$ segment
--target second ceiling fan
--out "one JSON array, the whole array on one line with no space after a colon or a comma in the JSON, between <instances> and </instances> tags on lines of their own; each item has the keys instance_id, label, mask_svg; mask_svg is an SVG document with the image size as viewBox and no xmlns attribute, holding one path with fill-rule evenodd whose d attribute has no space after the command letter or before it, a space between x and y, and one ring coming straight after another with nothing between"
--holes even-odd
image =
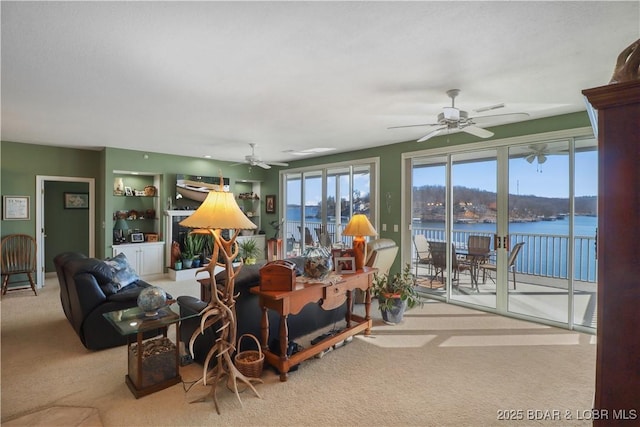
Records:
<instances>
[{"instance_id":1,"label":"second ceiling fan","mask_svg":"<svg viewBox=\"0 0 640 427\"><path fill-rule=\"evenodd\" d=\"M423 142L435 136L445 130L460 130L473 135L483 138L491 137L495 134L477 125L477 122L489 118L493 118L500 117L504 119L508 116L513 119L528 117L528 113L514 113L490 115L485 116L469 117L468 113L455 107L455 99L460 93L460 89L450 89L446 93L451 99L451 107L444 107L442 112L438 114L436 123L396 126L389 127L388 129L429 126L436 128L417 140L417 142ZM474 111L478 113L505 107L503 103L492 106L481 108Z\"/></svg>"}]
</instances>

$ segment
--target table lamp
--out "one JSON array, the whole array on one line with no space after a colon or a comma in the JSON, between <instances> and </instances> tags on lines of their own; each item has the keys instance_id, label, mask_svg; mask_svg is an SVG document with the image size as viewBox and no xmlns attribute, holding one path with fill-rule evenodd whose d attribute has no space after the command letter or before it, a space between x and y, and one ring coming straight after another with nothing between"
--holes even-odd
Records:
<instances>
[{"instance_id":1,"label":"table lamp","mask_svg":"<svg viewBox=\"0 0 640 427\"><path fill-rule=\"evenodd\" d=\"M364 214L354 214L345 228L342 234L348 236L354 236L353 243L353 248L355 260L355 266L357 270L363 269L366 256L366 244L363 236L374 236L378 234Z\"/></svg>"},{"instance_id":2,"label":"table lamp","mask_svg":"<svg viewBox=\"0 0 640 427\"><path fill-rule=\"evenodd\" d=\"M124 218L117 219L113 229L114 235L114 243L124 243L127 239L125 234L129 229L128 224Z\"/></svg>"}]
</instances>

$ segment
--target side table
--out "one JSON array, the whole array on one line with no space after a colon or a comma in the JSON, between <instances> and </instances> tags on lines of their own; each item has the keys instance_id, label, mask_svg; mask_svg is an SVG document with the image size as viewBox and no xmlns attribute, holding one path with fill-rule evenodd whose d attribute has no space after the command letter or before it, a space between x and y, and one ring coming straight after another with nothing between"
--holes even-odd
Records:
<instances>
[{"instance_id":1,"label":"side table","mask_svg":"<svg viewBox=\"0 0 640 427\"><path fill-rule=\"evenodd\" d=\"M167 338L167 328L172 324L177 324L182 320L197 316L197 314L191 314L181 317L178 303L173 303L158 310L158 315L149 317L138 307L104 313L103 315L120 334L128 337L127 353L128 357L128 373L125 377L125 382L134 396L139 398L181 382L181 377L179 371L179 347ZM162 337L143 340L143 333L155 329L162 330ZM176 325L176 343L180 343L180 327Z\"/></svg>"},{"instance_id":2,"label":"side table","mask_svg":"<svg viewBox=\"0 0 640 427\"><path fill-rule=\"evenodd\" d=\"M262 336L262 350L268 363L277 368L280 373L280 381L286 381L290 368L310 358L347 338L362 332L369 336L372 325L370 314L372 276L378 269L365 267L353 274L343 274L341 280L334 284L321 282L314 283L300 280L296 282L295 289L291 291L261 291L260 286L252 287L250 292L258 295L263 312L261 324ZM346 301L347 307L347 312L345 316L346 326L342 331L315 344L291 356L287 356L287 348L289 339L287 320L289 315L294 315L300 312L305 305L320 301L323 309L330 310L338 307ZM273 353L269 348L269 332L268 309L276 311L280 317L279 333L280 355ZM361 289L365 294L365 317L359 316L352 313L352 295L355 289Z\"/></svg>"}]
</instances>

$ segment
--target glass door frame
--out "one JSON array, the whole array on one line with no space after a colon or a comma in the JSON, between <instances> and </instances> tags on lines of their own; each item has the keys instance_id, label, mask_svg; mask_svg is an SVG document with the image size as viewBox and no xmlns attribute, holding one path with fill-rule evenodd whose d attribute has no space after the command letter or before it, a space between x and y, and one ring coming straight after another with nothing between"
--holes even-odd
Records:
<instances>
[{"instance_id":1,"label":"glass door frame","mask_svg":"<svg viewBox=\"0 0 640 427\"><path fill-rule=\"evenodd\" d=\"M508 220L509 184L508 180L509 146L537 143L562 139L576 139L594 137L591 126L573 129L541 133L490 141L481 141L474 143L440 147L403 153L401 165L403 179L401 183L402 205L401 234L401 253L402 265L412 262L412 239L413 235L412 222L412 175L413 159L418 157L447 156L446 178L447 192L447 210L445 227L448 246L451 240L452 213L451 198L451 154L484 150L492 148L497 150L498 169L497 186L497 202L498 212L496 228L498 236L508 238L509 224ZM568 317L565 322L560 323L550 320L533 318L508 311L508 272L506 266L509 251L505 248L496 250L498 270L496 280L497 284L496 309L466 304L451 298L451 285L447 283L447 291L444 297L432 297L447 302L521 319L592 333L593 329L574 324L573 305L573 272L569 278ZM571 212L573 216L573 165L574 145L570 144L571 163L568 179L571 183ZM451 263L448 255L447 265L449 270ZM569 260L573 265L573 255ZM569 271L573 271L572 264Z\"/></svg>"}]
</instances>

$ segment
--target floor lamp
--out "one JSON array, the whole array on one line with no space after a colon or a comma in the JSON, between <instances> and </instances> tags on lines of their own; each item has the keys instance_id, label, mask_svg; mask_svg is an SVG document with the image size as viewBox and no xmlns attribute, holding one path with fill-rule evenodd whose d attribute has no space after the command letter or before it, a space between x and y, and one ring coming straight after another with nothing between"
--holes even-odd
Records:
<instances>
[{"instance_id":1,"label":"floor lamp","mask_svg":"<svg viewBox=\"0 0 640 427\"><path fill-rule=\"evenodd\" d=\"M235 278L242 267L242 260L234 265L234 261L238 255L238 245L236 241L241 229L256 229L257 227L242 211L235 200L233 193L224 191L210 191L206 198L200 206L192 215L180 222L182 226L195 229L195 233L210 233L213 238L213 252L210 263L199 271L206 271L210 274L211 299L206 308L202 311L201 328L192 335L189 346L192 354L194 341L205 329L218 322L222 324L218 330L220 337L208 353L204 363L203 384L206 385L208 378L212 380L212 394L216 410L220 414L215 390L218 382L226 376L228 386L232 387L242 405L238 390L237 383L238 379L248 385L260 399L261 397L250 381L263 382L259 379L245 377L232 362L231 355L235 350L237 330L235 311L234 286ZM215 278L215 269L217 265L224 267L226 274L226 283L223 289L218 288ZM215 355L218 359L216 366L209 373L207 370L210 360ZM222 235L222 229L230 229L231 237L227 240Z\"/></svg>"}]
</instances>

